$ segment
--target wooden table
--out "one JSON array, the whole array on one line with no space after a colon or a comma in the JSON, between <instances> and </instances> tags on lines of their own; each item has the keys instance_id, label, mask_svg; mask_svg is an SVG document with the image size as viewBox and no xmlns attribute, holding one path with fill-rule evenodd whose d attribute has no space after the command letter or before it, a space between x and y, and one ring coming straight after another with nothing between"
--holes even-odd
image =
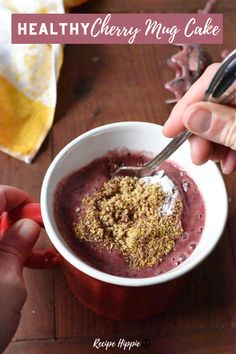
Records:
<instances>
[{"instance_id":1,"label":"wooden table","mask_svg":"<svg viewBox=\"0 0 236 354\"><path fill-rule=\"evenodd\" d=\"M148 340L149 346L131 352L169 354L183 353L196 354L223 354L236 353L235 327L236 323L235 289L236 201L236 184L235 175L225 178L229 196L229 217L223 237L214 251L205 261L188 275L186 289L180 294L178 302L158 317L140 321L114 321L102 318L83 307L70 293L60 270L25 270L25 280L28 292L28 298L23 310L21 322L13 341L5 352L7 354L59 354L98 353L97 349L92 350L92 344L96 336L105 339L132 338L138 340ZM175 47L164 45L157 46L153 45L68 45L65 49L65 58L58 86L58 101L54 125L33 165L27 165L1 153L0 176L1 183L19 187L29 192L38 200L44 174L55 154L66 144L74 138L89 129L108 123L126 120L148 121L163 124L170 111L170 107L164 101L171 96L164 88L164 83L172 77L174 73L166 66L166 58L176 51ZM77 11L92 12L193 12L204 6L204 0L187 1L179 0L94 0ZM214 11L224 13L224 46L216 45L208 46L209 51L215 61L219 60L221 50L225 48L232 49L235 45L236 0L219 1ZM44 235L40 238L39 246L46 246L49 242Z\"/></svg>"}]
</instances>

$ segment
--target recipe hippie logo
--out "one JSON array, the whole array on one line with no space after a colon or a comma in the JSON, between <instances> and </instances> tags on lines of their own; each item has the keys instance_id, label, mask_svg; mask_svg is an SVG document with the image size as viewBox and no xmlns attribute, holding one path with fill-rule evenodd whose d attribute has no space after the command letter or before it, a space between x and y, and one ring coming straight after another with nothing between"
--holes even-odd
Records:
<instances>
[{"instance_id":1,"label":"recipe hippie logo","mask_svg":"<svg viewBox=\"0 0 236 354\"><path fill-rule=\"evenodd\" d=\"M103 340L100 338L95 338L93 342L92 347L98 350L103 350L101 351L117 348L126 351L130 351L133 349L149 348L151 345L151 340L146 338L142 340L129 340L122 338L117 339L119 340L109 340L107 339Z\"/></svg>"}]
</instances>

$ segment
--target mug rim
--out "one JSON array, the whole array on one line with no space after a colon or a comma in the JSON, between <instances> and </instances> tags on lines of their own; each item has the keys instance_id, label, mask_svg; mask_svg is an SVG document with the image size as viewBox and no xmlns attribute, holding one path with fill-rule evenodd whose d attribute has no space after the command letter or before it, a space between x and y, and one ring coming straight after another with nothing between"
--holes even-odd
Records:
<instances>
[{"instance_id":1,"label":"mug rim","mask_svg":"<svg viewBox=\"0 0 236 354\"><path fill-rule=\"evenodd\" d=\"M161 126L158 124L148 122L132 121L126 121L107 124L98 127L87 131L74 139L64 146L54 158L47 170L42 185L40 199L41 211L44 224L46 230L49 238L57 250L69 263L82 272L94 278L107 283L123 286L135 287L146 286L164 283L177 278L187 273L198 265L210 254L217 244L222 235L226 223L228 210L227 193L224 181L220 172L215 163L211 161L206 162L216 171L214 171L220 178L224 196L224 204L222 207L224 212L217 236L208 248L202 255L195 259L190 263L186 264L184 268L174 268L174 272L169 271L165 273L145 278L131 278L118 276L106 273L99 270L80 260L78 256L73 253L73 251L69 251L69 246L61 240L56 231L52 225L48 211L47 204L47 193L49 182L53 172L57 165L67 152L77 144L83 140L102 132L119 127L130 128L148 126L152 127Z\"/></svg>"}]
</instances>

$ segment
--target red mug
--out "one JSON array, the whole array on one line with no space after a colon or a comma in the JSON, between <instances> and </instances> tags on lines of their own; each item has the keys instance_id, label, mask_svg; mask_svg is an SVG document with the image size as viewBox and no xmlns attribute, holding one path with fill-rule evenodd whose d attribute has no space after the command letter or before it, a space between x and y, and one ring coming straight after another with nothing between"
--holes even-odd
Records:
<instances>
[{"instance_id":1,"label":"red mug","mask_svg":"<svg viewBox=\"0 0 236 354\"><path fill-rule=\"evenodd\" d=\"M128 278L112 275L96 269L80 258L66 242L58 230L54 215L54 194L60 181L66 176L88 164L93 160L107 154L108 151L125 147L131 151L143 151L156 155L170 141L162 135L162 127L155 124L140 122L122 122L102 126L87 132L75 139L62 149L52 162L48 169L43 182L41 193L41 208L44 225L51 241L61 256L61 266L67 279L70 288L75 295L83 304L101 315L115 319L132 319L143 318L155 315L164 310L177 295L184 274L198 265L212 250L218 241L224 228L227 214L227 195L222 177L217 167L213 162L209 162L202 166L195 166L191 160L188 142L184 143L172 156L172 161L189 173L196 183L205 201L206 216L204 229L199 243L192 253L184 262L167 272L155 276L144 278Z\"/></svg>"}]
</instances>

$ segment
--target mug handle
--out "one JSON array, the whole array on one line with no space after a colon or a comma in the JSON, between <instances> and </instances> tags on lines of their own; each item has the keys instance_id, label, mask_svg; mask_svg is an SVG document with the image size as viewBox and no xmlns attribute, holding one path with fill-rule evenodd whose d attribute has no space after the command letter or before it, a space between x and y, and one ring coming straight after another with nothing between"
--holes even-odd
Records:
<instances>
[{"instance_id":1,"label":"mug handle","mask_svg":"<svg viewBox=\"0 0 236 354\"><path fill-rule=\"evenodd\" d=\"M33 220L38 223L41 228L44 228L43 222L41 214L40 203L26 203L28 204L23 204L14 209L9 212L3 212L0 218L0 238L9 227L15 222L23 218L29 218ZM60 260L61 256L54 247L48 247L50 248L39 250L32 250L31 254L25 264L27 267L35 269L44 269L56 267L60 264Z\"/></svg>"}]
</instances>

